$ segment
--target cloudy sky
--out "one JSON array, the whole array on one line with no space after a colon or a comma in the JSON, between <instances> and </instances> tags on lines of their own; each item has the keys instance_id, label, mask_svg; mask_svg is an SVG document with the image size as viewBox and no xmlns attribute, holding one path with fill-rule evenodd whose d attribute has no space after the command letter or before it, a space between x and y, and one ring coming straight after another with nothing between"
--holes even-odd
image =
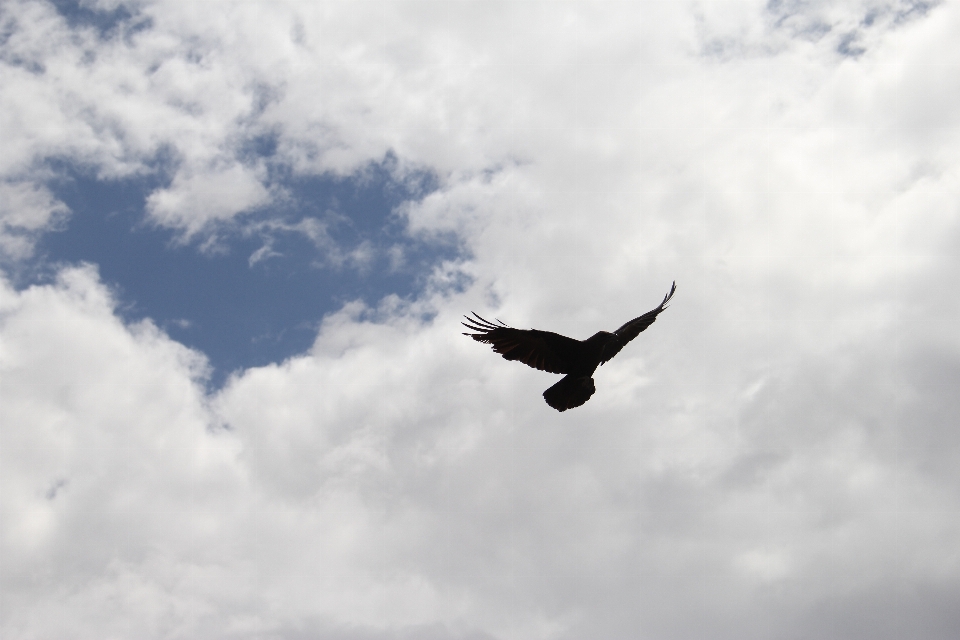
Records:
<instances>
[{"instance_id":1,"label":"cloudy sky","mask_svg":"<svg viewBox=\"0 0 960 640\"><path fill-rule=\"evenodd\" d=\"M960 636L960 301L960 3L907 0L763 0L644 2L5 0L0 7L0 634L5 638L196 638L305 640L856 639L952 639ZM558 377L511 363L461 335L460 316L470 311L583 339L654 308L675 279L679 288L669 311L596 374L597 393L584 407L558 414L540 396Z\"/></svg>"}]
</instances>

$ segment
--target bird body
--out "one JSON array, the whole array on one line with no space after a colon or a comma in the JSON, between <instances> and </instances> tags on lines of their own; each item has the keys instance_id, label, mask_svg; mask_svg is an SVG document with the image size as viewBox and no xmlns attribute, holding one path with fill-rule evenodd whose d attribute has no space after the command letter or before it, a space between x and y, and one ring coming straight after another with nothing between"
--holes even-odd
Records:
<instances>
[{"instance_id":1,"label":"bird body","mask_svg":"<svg viewBox=\"0 0 960 640\"><path fill-rule=\"evenodd\" d=\"M613 332L600 331L585 340L576 340L556 333L532 329L526 330L515 329L499 321L493 323L474 313L474 318L468 317L462 324L474 333L463 333L477 341L491 344L493 350L508 360L516 360L534 368L552 373L566 374L564 378L543 393L548 405L561 412L584 404L595 393L595 385L592 377L597 368L615 356L629 342L656 320L657 316L666 308L676 289L675 281L669 292L658 307L626 323Z\"/></svg>"}]
</instances>

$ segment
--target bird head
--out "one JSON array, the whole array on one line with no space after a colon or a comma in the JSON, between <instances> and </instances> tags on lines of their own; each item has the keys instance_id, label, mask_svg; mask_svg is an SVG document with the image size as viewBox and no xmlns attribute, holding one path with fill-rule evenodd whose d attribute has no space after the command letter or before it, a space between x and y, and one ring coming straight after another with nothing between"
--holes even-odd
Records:
<instances>
[{"instance_id":1,"label":"bird head","mask_svg":"<svg viewBox=\"0 0 960 640\"><path fill-rule=\"evenodd\" d=\"M589 338L585 341L587 345L599 350L601 364L610 358L622 348L620 338L615 334L601 330Z\"/></svg>"}]
</instances>

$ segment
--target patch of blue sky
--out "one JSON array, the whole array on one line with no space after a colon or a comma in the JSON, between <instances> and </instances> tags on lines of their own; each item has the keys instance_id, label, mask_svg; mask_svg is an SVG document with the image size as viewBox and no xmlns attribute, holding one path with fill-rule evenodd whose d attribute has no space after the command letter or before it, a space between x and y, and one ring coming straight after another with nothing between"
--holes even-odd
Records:
<instances>
[{"instance_id":1,"label":"patch of blue sky","mask_svg":"<svg viewBox=\"0 0 960 640\"><path fill-rule=\"evenodd\" d=\"M51 3L72 28L90 27L96 29L101 39L108 39L123 31L125 36L150 27L150 19L139 15L138 8L134 5L128 6L121 2L109 8L101 8L81 0L50 0Z\"/></svg>"},{"instance_id":2,"label":"patch of blue sky","mask_svg":"<svg viewBox=\"0 0 960 640\"><path fill-rule=\"evenodd\" d=\"M76 166L58 163L50 189L73 211L63 229L46 233L39 241L36 256L15 278L18 288L48 279L59 266L87 262L98 266L101 278L116 291L121 316L129 322L148 317L175 339L206 354L212 366L211 387L218 388L232 371L277 362L309 349L323 316L356 299L372 305L391 293L409 299L421 292L439 263L463 257L464 248L455 236L415 236L408 233L405 218L396 211L402 203L419 200L439 188L439 180L428 171L397 173L395 157L389 156L350 176L293 177L276 168L271 183L286 194L280 203L241 215L187 242L176 231L156 226L145 217L146 196L169 181L160 169L152 176L112 181L100 180Z\"/></svg>"}]
</instances>

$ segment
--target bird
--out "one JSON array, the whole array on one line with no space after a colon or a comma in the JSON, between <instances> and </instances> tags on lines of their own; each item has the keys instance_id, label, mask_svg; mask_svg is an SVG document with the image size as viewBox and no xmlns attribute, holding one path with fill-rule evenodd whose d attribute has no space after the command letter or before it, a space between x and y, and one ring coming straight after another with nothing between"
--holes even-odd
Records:
<instances>
[{"instance_id":1,"label":"bird","mask_svg":"<svg viewBox=\"0 0 960 640\"><path fill-rule=\"evenodd\" d=\"M539 370L566 376L542 393L547 405L560 412L581 406L589 400L596 390L593 375L597 368L618 354L624 346L652 324L667 307L676 290L675 280L659 306L624 324L613 332L599 331L586 340L578 340L555 333L533 329L524 330L513 328L496 318L496 323L488 321L474 312L461 324L472 332L463 334L479 342L491 344L493 350L508 361L517 361Z\"/></svg>"}]
</instances>

